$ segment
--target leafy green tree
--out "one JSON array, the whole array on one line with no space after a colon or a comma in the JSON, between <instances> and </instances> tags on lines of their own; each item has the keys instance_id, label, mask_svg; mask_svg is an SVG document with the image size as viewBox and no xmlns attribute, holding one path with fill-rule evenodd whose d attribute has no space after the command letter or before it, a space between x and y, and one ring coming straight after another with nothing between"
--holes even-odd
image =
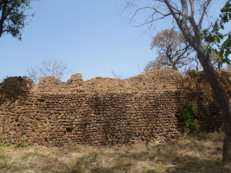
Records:
<instances>
[{"instance_id":1,"label":"leafy green tree","mask_svg":"<svg viewBox=\"0 0 231 173\"><path fill-rule=\"evenodd\" d=\"M28 15L25 13L28 8L29 10L31 2L30 0L0 0L0 38L1 38L3 34L9 34L18 39L21 40L22 36L22 31L25 25L25 21Z\"/></svg>"},{"instance_id":2,"label":"leafy green tree","mask_svg":"<svg viewBox=\"0 0 231 173\"><path fill-rule=\"evenodd\" d=\"M165 18L172 17L181 31L185 39L189 44L196 51L198 59L202 66L204 70L205 76L208 82L209 82L214 94L214 99L219 107L223 108L225 109L221 109L224 125L224 130L225 138L224 136L223 155L223 164L226 166L231 164L231 109L229 105L229 99L225 94L225 92L220 83L217 75L214 69L210 59L210 54L213 50L220 55L220 64L226 63L230 63L229 57L230 55L230 41L231 37L230 32L224 36L219 30L225 28L224 24L227 24L230 20L231 16L230 7L231 0L226 1L226 5L222 8L220 18L220 22L215 23L212 31L202 31L202 24L207 13L209 5L211 4L212 0L183 0L179 1L175 0L150 0L148 6L147 3L135 10L134 16L140 12L144 10L149 10L151 14L150 13L150 18L145 21L144 24L152 24L158 20L162 20ZM132 2L128 5L133 5L135 0L129 0ZM206 40L210 44L207 47L205 43ZM201 38L205 38L205 41L203 39ZM216 46L213 47L212 44Z\"/></svg>"},{"instance_id":3,"label":"leafy green tree","mask_svg":"<svg viewBox=\"0 0 231 173\"><path fill-rule=\"evenodd\" d=\"M225 5L221 10L221 15L220 13L219 18L215 23L212 28L212 30L207 29L203 30L202 37L202 38L207 44L206 51L207 49L207 56L208 54L209 56L210 52L214 52L219 56L218 65L220 69L224 63L226 63L230 66L231 50L231 30L227 32L224 32L225 26L225 24L230 24L231 18L231 0L228 0ZM227 108L227 116L223 116L224 122L224 127L225 135L223 149L223 163L226 165L230 165L231 167L231 107L225 104L223 105L230 108ZM229 100L227 98L227 104L229 104Z\"/></svg>"},{"instance_id":4,"label":"leafy green tree","mask_svg":"<svg viewBox=\"0 0 231 173\"><path fill-rule=\"evenodd\" d=\"M219 17L213 26L211 30L207 29L204 29L202 34L202 38L207 44L207 53L209 54L212 52L214 52L219 56L218 65L220 69L224 63L230 64L231 44L231 31L229 31L226 33L224 32L225 24L227 24L231 19L231 0L228 0L225 5L221 10L221 13Z\"/></svg>"}]
</instances>

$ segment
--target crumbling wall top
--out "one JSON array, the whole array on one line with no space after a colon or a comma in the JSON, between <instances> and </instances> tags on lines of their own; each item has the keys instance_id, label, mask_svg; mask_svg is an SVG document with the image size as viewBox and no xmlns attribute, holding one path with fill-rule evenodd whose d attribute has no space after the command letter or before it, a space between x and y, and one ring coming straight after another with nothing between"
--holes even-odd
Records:
<instances>
[{"instance_id":1,"label":"crumbling wall top","mask_svg":"<svg viewBox=\"0 0 231 173\"><path fill-rule=\"evenodd\" d=\"M164 69L156 70L145 72L127 79L111 78L98 77L84 81L83 82L82 74L80 73L73 74L67 82L63 82L54 76L41 77L40 82L35 86L32 81L29 77L17 78L17 80L21 80L27 81L28 85L27 89L28 88L32 88L30 93L39 94L72 94L80 92L95 93L109 93L107 92L120 93L122 92L127 93L142 93L157 92L159 93L167 91L165 90L174 91L180 88L188 88L192 89L203 88L207 87L208 83L205 79L204 73L196 71L190 71L186 73L186 76L184 76L178 71L167 68ZM217 73L219 76L221 81L225 79L223 83L230 89L231 74L223 71L218 71ZM16 80L12 77L7 79L7 81Z\"/></svg>"}]
</instances>

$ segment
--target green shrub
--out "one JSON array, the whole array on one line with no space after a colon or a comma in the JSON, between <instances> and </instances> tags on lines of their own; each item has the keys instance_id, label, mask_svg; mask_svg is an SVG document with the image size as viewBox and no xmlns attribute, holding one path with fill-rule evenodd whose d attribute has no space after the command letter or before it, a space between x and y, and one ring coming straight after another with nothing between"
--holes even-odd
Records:
<instances>
[{"instance_id":1,"label":"green shrub","mask_svg":"<svg viewBox=\"0 0 231 173\"><path fill-rule=\"evenodd\" d=\"M185 104L183 109L180 113L179 120L180 118L180 122L181 120L185 125L187 127L191 130L195 130L197 126L197 119L195 117L195 111L196 111L195 107L194 107L191 105Z\"/></svg>"},{"instance_id":2,"label":"green shrub","mask_svg":"<svg viewBox=\"0 0 231 173\"><path fill-rule=\"evenodd\" d=\"M5 142L0 142L0 147L9 147L11 145L9 143Z\"/></svg>"},{"instance_id":3,"label":"green shrub","mask_svg":"<svg viewBox=\"0 0 231 173\"><path fill-rule=\"evenodd\" d=\"M23 142L19 142L15 144L16 149L17 148L21 148L25 147L25 144Z\"/></svg>"}]
</instances>

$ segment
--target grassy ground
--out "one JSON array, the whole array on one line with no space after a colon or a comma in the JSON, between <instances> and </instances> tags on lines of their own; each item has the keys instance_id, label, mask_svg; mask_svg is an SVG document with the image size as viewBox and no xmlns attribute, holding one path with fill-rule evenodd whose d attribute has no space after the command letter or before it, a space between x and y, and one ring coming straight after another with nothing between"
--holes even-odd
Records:
<instances>
[{"instance_id":1,"label":"grassy ground","mask_svg":"<svg viewBox=\"0 0 231 173\"><path fill-rule=\"evenodd\" d=\"M221 165L221 159L223 135L219 133L200 133L196 135L189 136L163 144L152 144L146 145L138 144L130 146L97 147L85 146L67 146L62 148L35 146L24 147L8 146L1 142L0 153L0 173L83 173L130 173L224 173L231 173L231 169L224 170Z\"/></svg>"}]
</instances>

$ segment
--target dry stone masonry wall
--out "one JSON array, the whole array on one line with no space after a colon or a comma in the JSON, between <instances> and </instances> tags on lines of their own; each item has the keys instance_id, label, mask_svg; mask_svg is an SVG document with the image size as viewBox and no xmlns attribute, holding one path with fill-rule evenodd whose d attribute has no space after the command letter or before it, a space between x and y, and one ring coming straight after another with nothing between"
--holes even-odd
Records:
<instances>
[{"instance_id":1,"label":"dry stone masonry wall","mask_svg":"<svg viewBox=\"0 0 231 173\"><path fill-rule=\"evenodd\" d=\"M31 79L27 78L15 77L8 78L0 84L0 141L13 143L24 142L28 144L35 144L51 146L62 146L68 143L98 145L129 144L142 141L148 142L168 140L180 136L183 132L187 131L177 117L184 104L191 104L197 108L196 115L197 116L200 130L212 131L222 129L222 119L220 113L221 109L216 106L213 99L212 91L205 79L203 73L192 71L188 73L186 77L177 72L170 69L166 69L142 73L137 76L123 80L115 78L105 78L99 77L83 82L81 74L74 74L67 82L63 82L52 76L42 78L38 84L34 85ZM227 72L218 72L222 85L225 89L227 95L230 99L231 87L231 74Z\"/></svg>"}]
</instances>

